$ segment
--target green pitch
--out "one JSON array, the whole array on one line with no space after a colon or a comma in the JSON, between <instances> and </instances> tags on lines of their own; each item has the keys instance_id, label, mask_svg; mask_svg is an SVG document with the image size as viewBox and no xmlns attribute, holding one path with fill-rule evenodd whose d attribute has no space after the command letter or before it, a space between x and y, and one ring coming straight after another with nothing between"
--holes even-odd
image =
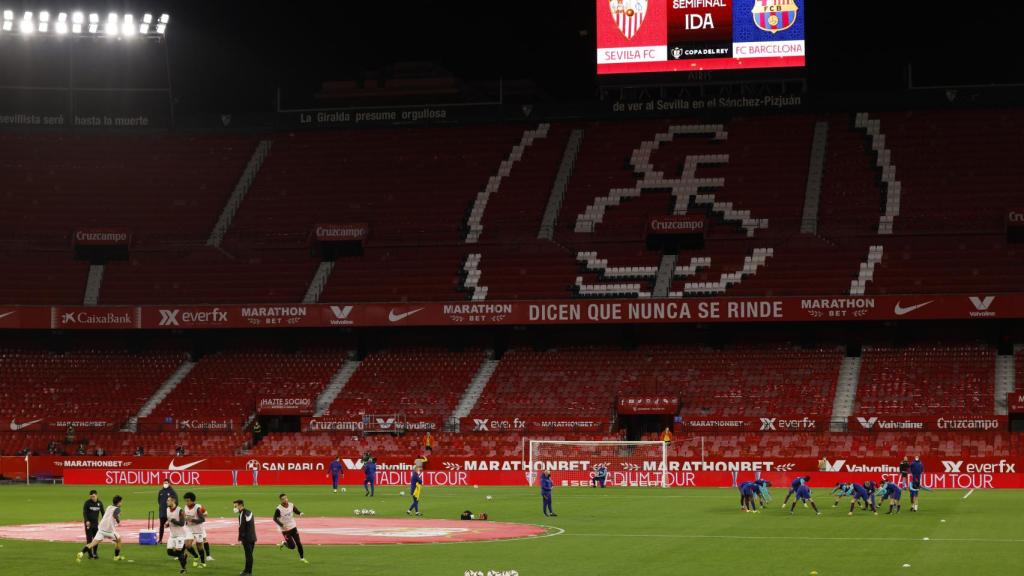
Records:
<instances>
[{"instance_id":1,"label":"green pitch","mask_svg":"<svg viewBox=\"0 0 1024 576\"><path fill-rule=\"evenodd\" d=\"M916 514L905 510L896 517L859 512L847 518L848 501L835 510L830 499L818 493L824 516L820 517L799 505L794 517L780 509L782 490L774 489L775 503L757 515L740 512L735 489L555 489L554 506L558 518L544 518L538 493L534 488L426 488L421 504L426 518L456 519L461 511L487 512L493 520L542 524L565 530L552 536L514 541L415 545L344 546L307 546L308 565L300 565L294 552L271 546L257 546L255 573L282 575L360 575L461 576L469 571L515 571L521 575L727 575L731 574L776 575L931 575L1024 574L1024 521L1020 520L1024 491L977 491L965 500L963 491L922 492L922 510ZM0 575L176 575L178 567L161 546L126 545L125 554L133 563L113 563L111 543L102 544L101 560L76 564L73 559L81 544L0 540ZM86 487L38 486L0 486L0 524L80 521ZM353 508L375 508L378 517L403 517L409 498L398 495L400 488L380 488L375 499L364 498L359 487L335 495L326 487L288 487L291 498L308 516L352 516ZM206 488L196 490L211 516L231 516L230 500L241 496L258 515L270 516L277 501L278 487ZM189 574L239 574L243 564L239 547L214 546L215 561L205 570L189 568ZM124 516L143 519L155 503L156 488L129 487L118 490L125 498ZM103 489L100 497L109 504L115 490Z\"/></svg>"}]
</instances>

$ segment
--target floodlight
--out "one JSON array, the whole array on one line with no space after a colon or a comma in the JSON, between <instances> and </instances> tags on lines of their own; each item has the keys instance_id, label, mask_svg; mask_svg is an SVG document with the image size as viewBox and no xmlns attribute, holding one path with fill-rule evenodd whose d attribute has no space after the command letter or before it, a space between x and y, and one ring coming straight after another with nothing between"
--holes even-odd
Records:
<instances>
[{"instance_id":1,"label":"floodlight","mask_svg":"<svg viewBox=\"0 0 1024 576\"><path fill-rule=\"evenodd\" d=\"M162 23L159 23L156 27L156 33L159 34L165 34L166 24Z\"/></svg>"},{"instance_id":2,"label":"floodlight","mask_svg":"<svg viewBox=\"0 0 1024 576\"><path fill-rule=\"evenodd\" d=\"M124 16L122 25L121 29L123 36L134 36L136 33L136 29L134 23L133 15L128 14Z\"/></svg>"},{"instance_id":3,"label":"floodlight","mask_svg":"<svg viewBox=\"0 0 1024 576\"><path fill-rule=\"evenodd\" d=\"M169 14L163 13L160 17L160 23L164 24L168 24L169 22Z\"/></svg>"},{"instance_id":4,"label":"floodlight","mask_svg":"<svg viewBox=\"0 0 1024 576\"><path fill-rule=\"evenodd\" d=\"M68 14L64 12L60 12L58 15L57 21L60 22L67 22L68 18Z\"/></svg>"},{"instance_id":5,"label":"floodlight","mask_svg":"<svg viewBox=\"0 0 1024 576\"><path fill-rule=\"evenodd\" d=\"M149 13L145 13L143 17L142 22L147 24L151 24L153 20L153 15Z\"/></svg>"},{"instance_id":6,"label":"floodlight","mask_svg":"<svg viewBox=\"0 0 1024 576\"><path fill-rule=\"evenodd\" d=\"M72 32L75 34L81 34L82 32L82 25L78 23L76 23L72 25Z\"/></svg>"},{"instance_id":7,"label":"floodlight","mask_svg":"<svg viewBox=\"0 0 1024 576\"><path fill-rule=\"evenodd\" d=\"M82 24L85 20L83 12L77 11L72 14L72 22L75 24Z\"/></svg>"},{"instance_id":8,"label":"floodlight","mask_svg":"<svg viewBox=\"0 0 1024 576\"><path fill-rule=\"evenodd\" d=\"M46 33L48 30L49 25L48 22L40 22L38 26L39 33L40 32Z\"/></svg>"},{"instance_id":9,"label":"floodlight","mask_svg":"<svg viewBox=\"0 0 1024 576\"><path fill-rule=\"evenodd\" d=\"M31 20L22 20L20 24L20 29L21 33L26 34L32 34L34 31L34 26Z\"/></svg>"},{"instance_id":10,"label":"floodlight","mask_svg":"<svg viewBox=\"0 0 1024 576\"><path fill-rule=\"evenodd\" d=\"M58 20L55 26L55 30L58 35L62 35L67 34L68 30L68 26L66 22Z\"/></svg>"},{"instance_id":11,"label":"floodlight","mask_svg":"<svg viewBox=\"0 0 1024 576\"><path fill-rule=\"evenodd\" d=\"M144 23L140 25L140 30L138 31L142 34L147 34L149 33L150 25L146 23Z\"/></svg>"},{"instance_id":12,"label":"floodlight","mask_svg":"<svg viewBox=\"0 0 1024 576\"><path fill-rule=\"evenodd\" d=\"M14 14L12 10L8 9L3 11L3 16L5 21L13 21L14 17Z\"/></svg>"},{"instance_id":13,"label":"floodlight","mask_svg":"<svg viewBox=\"0 0 1024 576\"><path fill-rule=\"evenodd\" d=\"M99 17L98 13L90 13L89 18L89 22L93 24L97 24L99 21Z\"/></svg>"},{"instance_id":14,"label":"floodlight","mask_svg":"<svg viewBox=\"0 0 1024 576\"><path fill-rule=\"evenodd\" d=\"M113 12L112 12L108 14L107 21L110 22L117 22L118 20L118 14Z\"/></svg>"},{"instance_id":15,"label":"floodlight","mask_svg":"<svg viewBox=\"0 0 1024 576\"><path fill-rule=\"evenodd\" d=\"M49 22L50 18L50 16L49 12L44 10L39 13L39 21L42 22Z\"/></svg>"},{"instance_id":16,"label":"floodlight","mask_svg":"<svg viewBox=\"0 0 1024 576\"><path fill-rule=\"evenodd\" d=\"M118 26L116 22L108 21L105 26L104 30L107 36L113 36L117 35L118 31Z\"/></svg>"},{"instance_id":17,"label":"floodlight","mask_svg":"<svg viewBox=\"0 0 1024 576\"><path fill-rule=\"evenodd\" d=\"M5 20L3 24L3 30L8 32L12 30L13 26L13 22L9 20Z\"/></svg>"}]
</instances>

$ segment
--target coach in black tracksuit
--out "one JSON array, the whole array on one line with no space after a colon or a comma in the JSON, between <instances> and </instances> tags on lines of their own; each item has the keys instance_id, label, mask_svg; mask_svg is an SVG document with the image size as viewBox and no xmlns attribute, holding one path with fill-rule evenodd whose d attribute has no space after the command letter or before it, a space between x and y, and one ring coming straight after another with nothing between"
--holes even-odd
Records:
<instances>
[{"instance_id":1,"label":"coach in black tracksuit","mask_svg":"<svg viewBox=\"0 0 1024 576\"><path fill-rule=\"evenodd\" d=\"M159 530L158 543L161 543L164 535L164 526L167 521L167 497L174 497L175 501L179 501L177 494L169 482L165 480L162 488L158 494L158 506L160 522L159 523Z\"/></svg>"},{"instance_id":2,"label":"coach in black tracksuit","mask_svg":"<svg viewBox=\"0 0 1024 576\"><path fill-rule=\"evenodd\" d=\"M251 576L253 565L253 555L254 547L257 541L254 517L253 512L245 508L243 500L239 499L233 502L235 511L239 514L238 535L238 541L242 544L245 557L245 567L240 576Z\"/></svg>"},{"instance_id":3,"label":"coach in black tracksuit","mask_svg":"<svg viewBox=\"0 0 1024 576\"><path fill-rule=\"evenodd\" d=\"M86 500L83 506L83 517L86 536L86 544L91 543L95 536L98 530L98 524L105 508L103 503L98 498L98 494L96 490L89 491L89 499ZM98 559L98 546L89 549L89 559Z\"/></svg>"}]
</instances>

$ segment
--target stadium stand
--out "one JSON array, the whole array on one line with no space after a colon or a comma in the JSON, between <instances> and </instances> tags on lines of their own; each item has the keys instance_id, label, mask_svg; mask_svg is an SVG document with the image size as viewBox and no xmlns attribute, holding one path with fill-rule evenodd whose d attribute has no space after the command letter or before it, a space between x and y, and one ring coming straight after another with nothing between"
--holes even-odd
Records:
<instances>
[{"instance_id":1,"label":"stadium stand","mask_svg":"<svg viewBox=\"0 0 1024 576\"><path fill-rule=\"evenodd\" d=\"M358 421L365 415L379 415L402 414L408 419L440 422L451 414L469 382L485 357L483 349L476 349L454 352L438 348L411 348L399 350L387 350L370 354L362 363L330 407L328 414L332 416L342 416Z\"/></svg>"},{"instance_id":2,"label":"stadium stand","mask_svg":"<svg viewBox=\"0 0 1024 576\"><path fill-rule=\"evenodd\" d=\"M996 350L984 345L959 344L953 345L867 346L864 350L859 386L857 392L857 413L875 415L923 416L964 416L993 414L993 403Z\"/></svg>"},{"instance_id":3,"label":"stadium stand","mask_svg":"<svg viewBox=\"0 0 1024 576\"><path fill-rule=\"evenodd\" d=\"M24 347L16 348L8 346L0 354L0 371L4 382L0 389L0 421L6 423L16 420L20 422L42 418L54 420L83 420L102 421L119 428L137 410L184 358L184 353L173 349L136 352L110 347L73 350L61 353Z\"/></svg>"},{"instance_id":4,"label":"stadium stand","mask_svg":"<svg viewBox=\"0 0 1024 576\"><path fill-rule=\"evenodd\" d=\"M185 379L177 386L172 394L157 406L151 417L235 419L240 425L256 412L260 398L306 398L315 399L344 361L343 351L324 349L307 349L299 353L288 353L273 349L260 349L256 347L238 348L219 352L202 358Z\"/></svg>"},{"instance_id":5,"label":"stadium stand","mask_svg":"<svg viewBox=\"0 0 1024 576\"><path fill-rule=\"evenodd\" d=\"M609 419L615 398L621 395L670 395L680 397L683 413L688 415L753 416L780 412L817 416L828 416L842 355L838 348L804 350L787 346L742 346L725 350L664 346L657 346L630 351L603 347L557 349L546 351L515 349L506 354L471 414L475 417L552 416Z\"/></svg>"}]
</instances>

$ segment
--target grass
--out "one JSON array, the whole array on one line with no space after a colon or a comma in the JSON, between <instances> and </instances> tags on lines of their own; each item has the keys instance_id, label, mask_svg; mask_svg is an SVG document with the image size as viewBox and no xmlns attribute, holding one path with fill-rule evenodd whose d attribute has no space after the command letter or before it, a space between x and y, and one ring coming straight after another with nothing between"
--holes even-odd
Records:
<instances>
[{"instance_id":1,"label":"grass","mask_svg":"<svg viewBox=\"0 0 1024 576\"><path fill-rule=\"evenodd\" d=\"M817 575L944 575L1024 574L1024 526L1019 513L1024 496L1020 491L976 491L965 501L963 491L939 491L922 494L922 511L891 517L860 512L848 518L844 505L834 510L821 489L822 518L799 506L794 517L779 508L779 489L775 490L776 504L758 515L740 513L737 492L731 489L613 489L555 488L556 519L542 516L540 497L533 488L426 488L421 503L426 517L456 519L462 510L485 511L495 520L552 525L565 531L550 537L511 541L427 545L311 546L307 549L308 566L297 563L295 554L265 546L257 547L255 571L259 574L314 575L462 575L469 571L515 571L521 575L687 575L692 574ZM125 553L134 563L112 563L112 545L103 544L100 562L76 564L73 559L81 544L0 540L0 575L76 575L80 574L177 575L177 564L166 556L164 547L127 545ZM0 486L0 524L77 521L87 492L86 486ZM379 517L403 517L408 500L398 494L400 488L381 488L371 504L358 489L333 495L327 487L288 487L291 499L310 516L350 516L354 507L374 507ZM278 488L211 488L196 490L212 516L230 516L231 499L242 497L257 514L270 515L276 503ZM126 518L144 518L154 503L157 488L121 487ZM200 573L235 575L242 569L242 553L238 547L214 546L216 561ZM107 487L100 495L107 503L115 492Z\"/></svg>"}]
</instances>

